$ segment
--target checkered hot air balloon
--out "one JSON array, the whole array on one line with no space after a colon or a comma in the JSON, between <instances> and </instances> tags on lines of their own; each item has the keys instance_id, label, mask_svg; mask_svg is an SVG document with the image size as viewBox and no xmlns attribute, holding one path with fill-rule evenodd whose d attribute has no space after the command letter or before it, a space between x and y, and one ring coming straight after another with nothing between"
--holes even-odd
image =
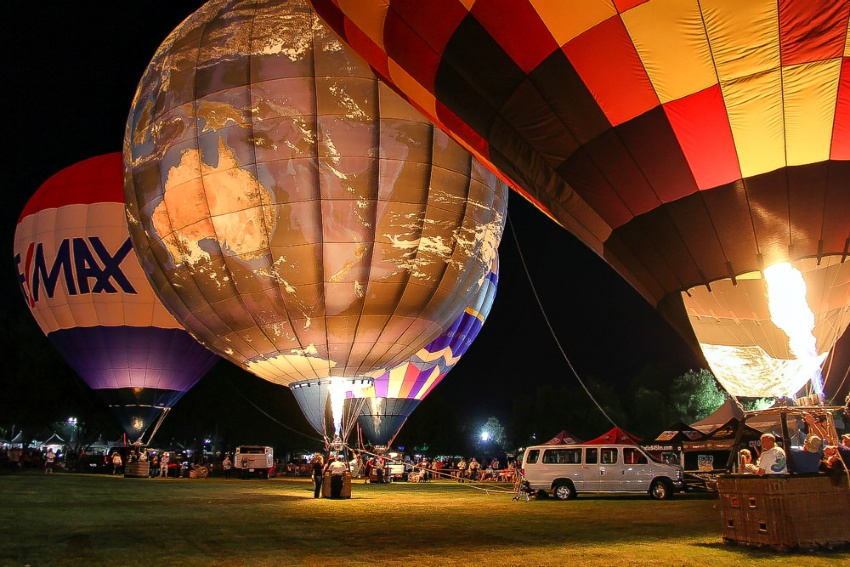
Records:
<instances>
[{"instance_id":1,"label":"checkered hot air balloon","mask_svg":"<svg viewBox=\"0 0 850 567\"><path fill-rule=\"evenodd\" d=\"M850 65L847 47L850 4L842 1L615 0L592 2L537 2L521 0L347 2L311 0L320 16L372 66L373 70L492 169L506 176L520 193L596 251L689 337L695 331L700 343L743 355L732 365L741 376L723 384L743 395L775 395L796 389L792 377L776 377L775 370L797 355L767 313L764 269L789 262L807 282L806 299L815 319L812 330L815 358L830 350L848 324L850 270L845 262L850 242ZM714 298L692 301L696 289L712 293ZM729 376L712 363L715 373Z\"/></svg>"}]
</instances>

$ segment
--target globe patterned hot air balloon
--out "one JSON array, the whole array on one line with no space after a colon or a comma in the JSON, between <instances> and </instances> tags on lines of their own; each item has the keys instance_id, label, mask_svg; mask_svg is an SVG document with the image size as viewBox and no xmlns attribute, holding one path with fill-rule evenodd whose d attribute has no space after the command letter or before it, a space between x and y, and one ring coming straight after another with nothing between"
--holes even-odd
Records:
<instances>
[{"instance_id":1,"label":"globe patterned hot air balloon","mask_svg":"<svg viewBox=\"0 0 850 567\"><path fill-rule=\"evenodd\" d=\"M829 303L829 324L816 325L815 338L821 356L847 327L848 272L834 265L845 261L850 243L850 65L848 46L849 3L800 0L734 2L730 0L616 0L593 2L538 2L523 0L345 2L337 0L312 0L317 11L376 71L418 108L511 182L513 187L596 251L672 321L683 320L681 295L700 289L718 290L717 281L729 281L728 293L744 295L730 304L747 303L739 279L785 262L823 286L807 290L814 312ZM742 319L761 320L746 309L715 318L716 325L737 326ZM823 266L831 276L812 274Z\"/></svg>"},{"instance_id":2,"label":"globe patterned hot air balloon","mask_svg":"<svg viewBox=\"0 0 850 567\"><path fill-rule=\"evenodd\" d=\"M131 235L154 287L181 323L209 348L264 379L286 386L335 379L371 381L372 372L398 365L448 327L484 285L503 230L507 187L378 80L358 57L323 26L304 0L266 1L217 0L209 2L181 24L161 45L141 80L128 119L125 141L126 196Z\"/></svg>"},{"instance_id":3,"label":"globe patterned hot air balloon","mask_svg":"<svg viewBox=\"0 0 850 567\"><path fill-rule=\"evenodd\" d=\"M446 376L455 366L470 347L482 328L494 301L498 282L499 265L497 256L489 274L487 283L473 301L445 332L421 349L406 362L376 377L372 386L350 394L352 397L360 395L366 397L358 421L366 437L376 445L388 446L417 406Z\"/></svg>"},{"instance_id":4,"label":"globe patterned hot air balloon","mask_svg":"<svg viewBox=\"0 0 850 567\"><path fill-rule=\"evenodd\" d=\"M41 329L69 364L113 409L130 439L139 440L206 372L219 359L183 330L154 294L133 251L126 224L121 153L114 153L87 159L64 169L47 180L29 200L18 221L14 242L14 257L24 298Z\"/></svg>"}]
</instances>

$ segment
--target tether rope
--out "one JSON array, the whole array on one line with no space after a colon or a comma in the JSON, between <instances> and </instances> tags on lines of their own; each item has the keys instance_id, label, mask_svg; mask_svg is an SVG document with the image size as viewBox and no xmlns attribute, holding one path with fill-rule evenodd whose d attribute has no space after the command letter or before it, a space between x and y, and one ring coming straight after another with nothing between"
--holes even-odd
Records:
<instances>
[{"instance_id":1,"label":"tether rope","mask_svg":"<svg viewBox=\"0 0 850 567\"><path fill-rule=\"evenodd\" d=\"M287 425L281 422L258 406L248 398L227 378L226 382L247 402L258 411L272 421L284 428L318 443L324 443L326 440L306 434Z\"/></svg>"},{"instance_id":2,"label":"tether rope","mask_svg":"<svg viewBox=\"0 0 850 567\"><path fill-rule=\"evenodd\" d=\"M596 400L574 367L561 344L547 315L532 279L522 252L511 218L509 213L507 217L507 222L530 287L545 322L556 345L566 363L582 388L593 403L602 414L615 428L620 428Z\"/></svg>"}]
</instances>

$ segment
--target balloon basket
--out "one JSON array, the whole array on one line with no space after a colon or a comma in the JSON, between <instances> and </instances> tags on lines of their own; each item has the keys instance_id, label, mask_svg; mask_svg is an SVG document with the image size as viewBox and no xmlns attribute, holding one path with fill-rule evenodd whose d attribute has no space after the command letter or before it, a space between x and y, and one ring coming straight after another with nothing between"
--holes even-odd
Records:
<instances>
[{"instance_id":1,"label":"balloon basket","mask_svg":"<svg viewBox=\"0 0 850 567\"><path fill-rule=\"evenodd\" d=\"M351 476L349 472L346 472L339 480L332 478L329 472L325 472L323 476L322 492L321 494L323 498L334 498L333 494L335 486L334 487L334 482L340 483L338 487L340 492L337 498L342 499L349 499L351 496Z\"/></svg>"},{"instance_id":2,"label":"balloon basket","mask_svg":"<svg viewBox=\"0 0 850 567\"><path fill-rule=\"evenodd\" d=\"M754 475L721 475L717 480L722 522L722 535L724 543L756 547L765 547L780 551L842 548L850 545L850 522L846 521L847 511L850 507L850 489L845 475L838 483L826 475L772 475L761 477Z\"/></svg>"}]
</instances>

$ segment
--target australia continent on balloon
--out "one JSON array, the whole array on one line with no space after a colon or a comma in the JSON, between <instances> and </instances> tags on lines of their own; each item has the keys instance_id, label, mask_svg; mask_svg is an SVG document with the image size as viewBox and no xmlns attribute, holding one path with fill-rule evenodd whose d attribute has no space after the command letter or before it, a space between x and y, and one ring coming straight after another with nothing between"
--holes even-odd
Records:
<instances>
[{"instance_id":1,"label":"australia continent on balloon","mask_svg":"<svg viewBox=\"0 0 850 567\"><path fill-rule=\"evenodd\" d=\"M203 239L217 239L240 259L249 260L259 256L268 246L266 230L262 227L274 225L274 218L271 207L271 195L250 172L240 168L234 154L220 141L217 164L214 168L204 163L198 150L188 150L181 157L179 165L169 170L165 183L163 200L154 210L151 220L154 231L163 241L175 264L183 263L196 264L202 259L209 260L211 256L200 247Z\"/></svg>"}]
</instances>

